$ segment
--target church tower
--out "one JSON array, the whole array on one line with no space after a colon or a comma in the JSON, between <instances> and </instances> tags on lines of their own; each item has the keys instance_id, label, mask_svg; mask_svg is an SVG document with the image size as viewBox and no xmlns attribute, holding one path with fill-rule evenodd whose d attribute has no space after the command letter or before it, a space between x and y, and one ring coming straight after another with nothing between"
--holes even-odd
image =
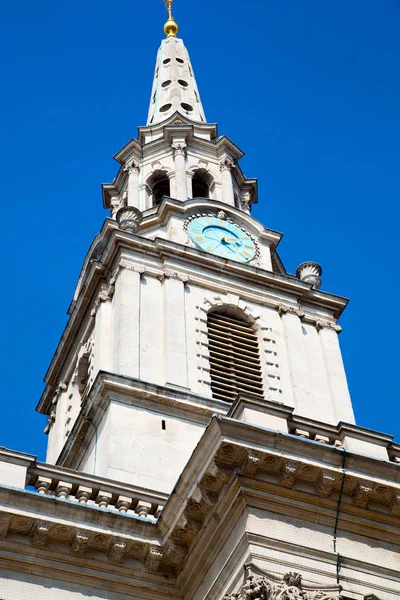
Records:
<instances>
[{"instance_id":1,"label":"church tower","mask_svg":"<svg viewBox=\"0 0 400 600\"><path fill-rule=\"evenodd\" d=\"M257 181L244 176L239 164L243 152L227 137L218 135L217 126L207 122L188 53L171 17L165 26L166 36L158 50L147 123L115 156L120 166L114 182L103 186L103 202L110 215L86 256L70 310L70 319L46 377L47 385L38 409L50 415L47 461L169 493L172 489L213 414L232 414L241 394L266 403L262 408L245 409L242 417L257 425L274 428L279 417L286 421L288 412L334 425L340 422L355 423L339 348L337 320L346 304L344 299L320 289L321 268L312 262L301 265L296 276L287 274L277 252L280 234L263 226L251 216L252 205L257 202Z\"/></svg>"},{"instance_id":2,"label":"church tower","mask_svg":"<svg viewBox=\"0 0 400 600\"><path fill-rule=\"evenodd\" d=\"M251 217L252 206L258 202L257 180L245 176L239 164L243 151L206 119L190 58L172 15L172 0L167 0L168 20L157 56L147 122L115 156L120 168L113 182L103 185L103 203L109 214L86 255L69 310L69 320L49 368L38 410L47 415L48 452L45 464L32 457L4 449L0 453L0 472L5 487L0 489L0 542L9 554L4 599L9 600L32 597L53 598L214 600L393 600L399 597L400 446L388 435L356 426L338 340L341 329L337 322L348 301L322 288L322 268L312 261L300 264L295 274L287 273L277 251L282 236ZM24 543L23 566L18 545Z\"/></svg>"}]
</instances>

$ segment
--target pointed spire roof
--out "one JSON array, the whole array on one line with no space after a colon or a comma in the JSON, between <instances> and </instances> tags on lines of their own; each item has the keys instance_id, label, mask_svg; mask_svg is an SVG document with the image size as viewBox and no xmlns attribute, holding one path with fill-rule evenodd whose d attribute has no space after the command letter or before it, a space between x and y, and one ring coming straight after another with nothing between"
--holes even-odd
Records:
<instances>
[{"instance_id":1,"label":"pointed spire roof","mask_svg":"<svg viewBox=\"0 0 400 600\"><path fill-rule=\"evenodd\" d=\"M175 38L179 28L172 15L172 0L165 1L169 17L164 27L167 38L162 41L157 57L152 91L148 116L147 125L153 125L163 121L176 111L196 122L206 122L205 116L188 52L181 39Z\"/></svg>"}]
</instances>

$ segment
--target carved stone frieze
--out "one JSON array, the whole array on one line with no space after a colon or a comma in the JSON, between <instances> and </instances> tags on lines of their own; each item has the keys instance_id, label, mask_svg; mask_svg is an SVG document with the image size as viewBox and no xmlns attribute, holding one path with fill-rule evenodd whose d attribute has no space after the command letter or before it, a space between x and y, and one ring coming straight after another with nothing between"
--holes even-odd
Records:
<instances>
[{"instance_id":1,"label":"carved stone frieze","mask_svg":"<svg viewBox=\"0 0 400 600\"><path fill-rule=\"evenodd\" d=\"M271 575L254 574L250 571L240 592L232 594L228 594L224 596L224 600L341 600L338 586L321 589L314 588L302 585L302 575L296 572L290 572L284 575L282 579Z\"/></svg>"},{"instance_id":2,"label":"carved stone frieze","mask_svg":"<svg viewBox=\"0 0 400 600\"><path fill-rule=\"evenodd\" d=\"M210 492L204 491L206 490L197 489L191 497L188 502L185 511L186 514L195 519L204 519L208 511L214 506L217 501L218 497L217 495Z\"/></svg>"},{"instance_id":3,"label":"carved stone frieze","mask_svg":"<svg viewBox=\"0 0 400 600\"><path fill-rule=\"evenodd\" d=\"M146 566L150 571L157 572L160 566L163 556L163 552L161 547L157 545L153 544L150 545L148 554L145 563Z\"/></svg>"},{"instance_id":4,"label":"carved stone frieze","mask_svg":"<svg viewBox=\"0 0 400 600\"><path fill-rule=\"evenodd\" d=\"M230 469L224 468L218 465L213 461L208 468L201 481L199 486L200 488L214 493L220 490L222 486L228 479L232 472Z\"/></svg>"},{"instance_id":5,"label":"carved stone frieze","mask_svg":"<svg viewBox=\"0 0 400 600\"><path fill-rule=\"evenodd\" d=\"M11 518L9 515L5 515L3 514L1 515L0 516L0 539L2 539L6 538L10 524Z\"/></svg>"},{"instance_id":6,"label":"carved stone frieze","mask_svg":"<svg viewBox=\"0 0 400 600\"><path fill-rule=\"evenodd\" d=\"M163 563L173 567L178 571L183 565L185 560L188 553L188 549L187 546L177 543L171 540L167 544L164 552L163 559Z\"/></svg>"},{"instance_id":7,"label":"carved stone frieze","mask_svg":"<svg viewBox=\"0 0 400 600\"><path fill-rule=\"evenodd\" d=\"M295 481L297 472L298 472L300 466L300 462L296 461L288 461L284 463L284 464L281 470L280 477L280 485L288 488L292 487Z\"/></svg>"},{"instance_id":8,"label":"carved stone frieze","mask_svg":"<svg viewBox=\"0 0 400 600\"><path fill-rule=\"evenodd\" d=\"M362 480L358 485L354 497L354 501L357 506L361 508L368 508L368 503L369 503L374 486L368 482Z\"/></svg>"},{"instance_id":9,"label":"carved stone frieze","mask_svg":"<svg viewBox=\"0 0 400 600\"><path fill-rule=\"evenodd\" d=\"M392 514L400 516L400 489L399 491L395 491L395 492L390 503L390 509Z\"/></svg>"},{"instance_id":10,"label":"carved stone frieze","mask_svg":"<svg viewBox=\"0 0 400 600\"><path fill-rule=\"evenodd\" d=\"M52 526L51 522L44 520L38 520L35 525L33 529L32 536L32 544L36 546L43 547L46 545L48 538L49 533Z\"/></svg>"},{"instance_id":11,"label":"carved stone frieze","mask_svg":"<svg viewBox=\"0 0 400 600\"><path fill-rule=\"evenodd\" d=\"M250 450L247 455L243 463L242 468L242 474L246 476L254 476L260 466L261 460L262 458L260 453L254 450Z\"/></svg>"},{"instance_id":12,"label":"carved stone frieze","mask_svg":"<svg viewBox=\"0 0 400 600\"><path fill-rule=\"evenodd\" d=\"M202 526L202 520L196 520L185 515L183 515L178 522L172 533L171 537L175 540L182 543L190 543L194 536L198 533Z\"/></svg>"},{"instance_id":13,"label":"carved stone frieze","mask_svg":"<svg viewBox=\"0 0 400 600\"><path fill-rule=\"evenodd\" d=\"M126 552L127 548L127 541L123 538L116 537L113 541L108 555L111 561L117 563L121 562Z\"/></svg>"},{"instance_id":14,"label":"carved stone frieze","mask_svg":"<svg viewBox=\"0 0 400 600\"><path fill-rule=\"evenodd\" d=\"M89 540L89 532L82 530L77 530L74 539L72 543L71 550L74 553L79 554L83 554L87 548Z\"/></svg>"},{"instance_id":15,"label":"carved stone frieze","mask_svg":"<svg viewBox=\"0 0 400 600\"><path fill-rule=\"evenodd\" d=\"M332 492L337 476L336 474L326 470L322 470L320 478L316 490L317 494L323 497L329 497Z\"/></svg>"}]
</instances>

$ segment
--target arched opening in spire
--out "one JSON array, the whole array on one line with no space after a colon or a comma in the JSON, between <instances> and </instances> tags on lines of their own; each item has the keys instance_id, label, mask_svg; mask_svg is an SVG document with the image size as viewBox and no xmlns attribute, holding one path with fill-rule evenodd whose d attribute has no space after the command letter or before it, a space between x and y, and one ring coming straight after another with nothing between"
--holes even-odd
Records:
<instances>
[{"instance_id":1,"label":"arched opening in spire","mask_svg":"<svg viewBox=\"0 0 400 600\"><path fill-rule=\"evenodd\" d=\"M160 170L156 170L147 182L150 188L151 192L152 202L153 206L158 206L161 202L164 196L170 196L170 181L166 171Z\"/></svg>"},{"instance_id":2,"label":"arched opening in spire","mask_svg":"<svg viewBox=\"0 0 400 600\"><path fill-rule=\"evenodd\" d=\"M213 180L210 174L204 169L198 169L193 172L192 187L192 198L210 198L210 191Z\"/></svg>"}]
</instances>

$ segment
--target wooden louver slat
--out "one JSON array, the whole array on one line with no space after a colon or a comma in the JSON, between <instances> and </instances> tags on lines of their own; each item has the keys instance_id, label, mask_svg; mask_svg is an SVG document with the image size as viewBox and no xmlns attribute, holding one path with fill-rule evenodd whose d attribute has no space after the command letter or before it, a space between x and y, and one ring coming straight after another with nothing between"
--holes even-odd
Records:
<instances>
[{"instance_id":1,"label":"wooden louver slat","mask_svg":"<svg viewBox=\"0 0 400 600\"><path fill-rule=\"evenodd\" d=\"M210 313L207 320L208 328L208 337L210 364L211 385L213 397L226 401L233 402L239 393L249 393L260 397L264 397L261 367L257 335L250 324L244 321L216 313Z\"/></svg>"}]
</instances>

